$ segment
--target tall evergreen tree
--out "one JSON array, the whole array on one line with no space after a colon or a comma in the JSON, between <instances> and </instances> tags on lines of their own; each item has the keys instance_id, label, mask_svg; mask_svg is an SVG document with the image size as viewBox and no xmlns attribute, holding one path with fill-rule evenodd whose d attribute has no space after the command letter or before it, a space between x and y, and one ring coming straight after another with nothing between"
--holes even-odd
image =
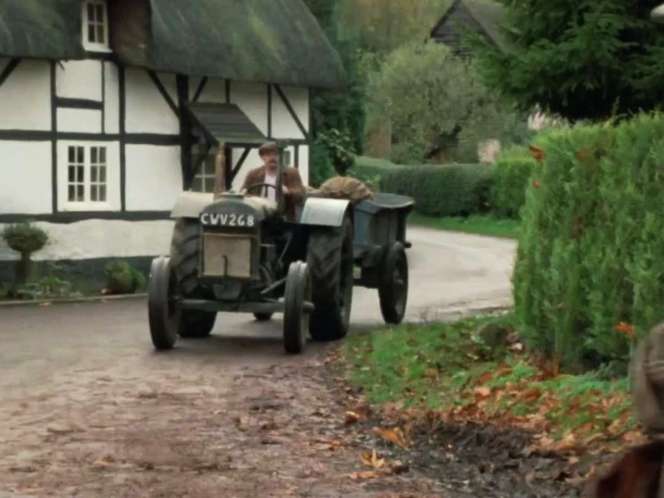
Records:
<instances>
[{"instance_id":1,"label":"tall evergreen tree","mask_svg":"<svg viewBox=\"0 0 664 498\"><path fill-rule=\"evenodd\" d=\"M503 31L509 48L505 51L486 45L478 52L481 72L490 86L513 98L524 108L538 106L544 110L572 119L598 119L656 108L664 101L664 28L654 24L649 18L649 12L662 0L502 0L508 8Z\"/></svg>"}]
</instances>

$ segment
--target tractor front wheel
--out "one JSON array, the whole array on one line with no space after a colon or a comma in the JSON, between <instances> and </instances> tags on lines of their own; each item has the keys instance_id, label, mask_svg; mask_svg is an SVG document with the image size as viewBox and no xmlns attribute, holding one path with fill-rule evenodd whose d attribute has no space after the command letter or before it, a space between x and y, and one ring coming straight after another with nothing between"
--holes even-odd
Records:
<instances>
[{"instance_id":1,"label":"tractor front wheel","mask_svg":"<svg viewBox=\"0 0 664 498\"><path fill-rule=\"evenodd\" d=\"M287 277L284 298L285 309L284 312L283 324L284 346L287 353L294 354L298 354L302 352L306 343L307 332L309 325L309 312L305 308L305 303L310 303L311 297L311 283L306 263L300 262L295 262L290 265Z\"/></svg>"},{"instance_id":2,"label":"tractor front wheel","mask_svg":"<svg viewBox=\"0 0 664 498\"><path fill-rule=\"evenodd\" d=\"M148 308L150 332L154 347L158 350L168 350L173 348L177 340L181 317L181 312L176 293L177 286L175 276L170 264L170 258L160 257L152 261L148 291Z\"/></svg>"}]
</instances>

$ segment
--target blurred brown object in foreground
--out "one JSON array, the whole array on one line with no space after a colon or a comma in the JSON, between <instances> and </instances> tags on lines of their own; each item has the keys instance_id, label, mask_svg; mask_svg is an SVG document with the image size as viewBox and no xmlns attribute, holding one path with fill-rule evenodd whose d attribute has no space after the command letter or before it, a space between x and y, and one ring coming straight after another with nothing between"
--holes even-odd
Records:
<instances>
[{"instance_id":1,"label":"blurred brown object in foreground","mask_svg":"<svg viewBox=\"0 0 664 498\"><path fill-rule=\"evenodd\" d=\"M660 486L662 479L662 460L664 456L664 441L656 441L630 450L604 474L589 485L584 496L592 498L664 498L664 487Z\"/></svg>"}]
</instances>

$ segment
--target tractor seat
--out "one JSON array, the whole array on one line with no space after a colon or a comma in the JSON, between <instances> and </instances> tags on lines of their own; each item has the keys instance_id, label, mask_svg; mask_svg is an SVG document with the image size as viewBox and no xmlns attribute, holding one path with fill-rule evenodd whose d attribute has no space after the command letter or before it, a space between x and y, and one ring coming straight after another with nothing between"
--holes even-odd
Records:
<instances>
[{"instance_id":1,"label":"tractor seat","mask_svg":"<svg viewBox=\"0 0 664 498\"><path fill-rule=\"evenodd\" d=\"M246 203L255 209L262 212L265 218L275 216L278 212L278 206L277 202L263 197L253 196L247 196L244 200Z\"/></svg>"}]
</instances>

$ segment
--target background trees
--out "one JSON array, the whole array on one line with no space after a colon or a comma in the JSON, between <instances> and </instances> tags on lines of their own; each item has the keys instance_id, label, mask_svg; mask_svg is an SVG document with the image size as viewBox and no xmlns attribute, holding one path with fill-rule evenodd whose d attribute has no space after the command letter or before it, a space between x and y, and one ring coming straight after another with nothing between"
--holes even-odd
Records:
<instances>
[{"instance_id":1,"label":"background trees","mask_svg":"<svg viewBox=\"0 0 664 498\"><path fill-rule=\"evenodd\" d=\"M456 56L443 44L412 42L396 49L386 57L375 73L370 75L367 90L368 114L384 121L389 119L396 142L393 149L392 159L397 162L425 162L434 158L441 162L454 161L477 162L477 143L489 139L503 139L518 140L517 136L525 133L526 119L518 115L493 92L480 81L472 64Z\"/></svg>"},{"instance_id":2,"label":"background trees","mask_svg":"<svg viewBox=\"0 0 664 498\"><path fill-rule=\"evenodd\" d=\"M513 99L525 110L539 105L543 110L574 120L606 118L613 115L628 114L657 107L664 98L664 30L649 20L650 9L662 2L658 0L528 0L504 0L507 10L504 33L510 49L504 52L488 46L479 52L481 69L487 85L500 90L504 95Z\"/></svg>"}]
</instances>

